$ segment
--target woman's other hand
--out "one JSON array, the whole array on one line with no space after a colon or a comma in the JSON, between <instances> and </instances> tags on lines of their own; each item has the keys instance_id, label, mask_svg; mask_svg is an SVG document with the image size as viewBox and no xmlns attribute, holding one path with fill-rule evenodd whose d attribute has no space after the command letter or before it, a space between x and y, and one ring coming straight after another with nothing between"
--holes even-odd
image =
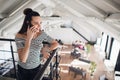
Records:
<instances>
[{"instance_id":1,"label":"woman's other hand","mask_svg":"<svg viewBox=\"0 0 120 80\"><path fill-rule=\"evenodd\" d=\"M48 59L50 55L50 53L48 53L48 48L44 47L43 49L42 47L41 53L43 54L43 58L44 58Z\"/></svg>"}]
</instances>

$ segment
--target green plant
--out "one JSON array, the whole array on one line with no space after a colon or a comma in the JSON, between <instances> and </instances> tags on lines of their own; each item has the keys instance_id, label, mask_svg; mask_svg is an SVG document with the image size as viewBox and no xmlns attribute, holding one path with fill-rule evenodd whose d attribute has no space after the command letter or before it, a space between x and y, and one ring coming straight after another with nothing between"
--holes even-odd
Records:
<instances>
[{"instance_id":1,"label":"green plant","mask_svg":"<svg viewBox=\"0 0 120 80\"><path fill-rule=\"evenodd\" d=\"M86 45L87 49L87 53L90 53L91 52L91 48L90 44L88 44Z\"/></svg>"},{"instance_id":2,"label":"green plant","mask_svg":"<svg viewBox=\"0 0 120 80\"><path fill-rule=\"evenodd\" d=\"M90 69L89 67L90 73L92 76L95 70L97 65L95 62L91 62L90 65Z\"/></svg>"}]
</instances>

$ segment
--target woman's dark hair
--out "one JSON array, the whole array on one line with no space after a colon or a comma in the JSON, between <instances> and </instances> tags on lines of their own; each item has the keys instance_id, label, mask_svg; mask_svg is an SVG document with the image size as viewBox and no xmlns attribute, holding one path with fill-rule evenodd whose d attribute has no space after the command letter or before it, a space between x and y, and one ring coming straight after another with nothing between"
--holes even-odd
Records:
<instances>
[{"instance_id":1,"label":"woman's dark hair","mask_svg":"<svg viewBox=\"0 0 120 80\"><path fill-rule=\"evenodd\" d=\"M31 27L30 24L31 24L32 16L40 16L40 14L38 12L34 11L30 8L26 8L23 12L25 16L25 17L22 27L18 33L22 34L26 32L27 32L28 25L30 27Z\"/></svg>"}]
</instances>

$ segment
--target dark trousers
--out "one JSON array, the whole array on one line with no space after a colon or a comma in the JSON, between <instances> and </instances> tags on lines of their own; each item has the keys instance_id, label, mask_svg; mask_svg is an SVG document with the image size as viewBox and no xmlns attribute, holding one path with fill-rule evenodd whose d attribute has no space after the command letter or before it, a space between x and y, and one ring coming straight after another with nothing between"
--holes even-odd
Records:
<instances>
[{"instance_id":1,"label":"dark trousers","mask_svg":"<svg viewBox=\"0 0 120 80\"><path fill-rule=\"evenodd\" d=\"M40 65L37 67L33 69L25 69L18 65L18 80L33 80L36 75L39 71L41 66Z\"/></svg>"}]
</instances>

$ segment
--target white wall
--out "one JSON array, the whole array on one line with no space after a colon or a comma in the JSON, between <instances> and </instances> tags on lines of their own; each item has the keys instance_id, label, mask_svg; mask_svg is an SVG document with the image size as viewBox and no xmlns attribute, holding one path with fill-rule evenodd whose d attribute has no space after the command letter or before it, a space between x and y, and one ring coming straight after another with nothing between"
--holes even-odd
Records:
<instances>
[{"instance_id":1,"label":"white wall","mask_svg":"<svg viewBox=\"0 0 120 80\"><path fill-rule=\"evenodd\" d=\"M113 63L113 66L117 65L116 64L117 59L120 48L120 42L115 39L113 43L112 49L110 57L111 63Z\"/></svg>"},{"instance_id":2,"label":"white wall","mask_svg":"<svg viewBox=\"0 0 120 80\"><path fill-rule=\"evenodd\" d=\"M83 42L87 43L87 41L79 35L74 31L73 32L74 40L73 38L74 42L77 40L79 40Z\"/></svg>"},{"instance_id":3,"label":"white wall","mask_svg":"<svg viewBox=\"0 0 120 80\"><path fill-rule=\"evenodd\" d=\"M80 40L81 38L72 30L74 29L68 28L58 28L60 29L55 28L57 29L52 29L52 30L47 32L48 34L49 35L55 39L60 39L66 44L70 44L76 40Z\"/></svg>"},{"instance_id":4,"label":"white wall","mask_svg":"<svg viewBox=\"0 0 120 80\"><path fill-rule=\"evenodd\" d=\"M98 37L96 43L98 45L100 45L101 41L102 38Z\"/></svg>"},{"instance_id":5,"label":"white wall","mask_svg":"<svg viewBox=\"0 0 120 80\"><path fill-rule=\"evenodd\" d=\"M89 30L84 27L81 26L81 25L74 23L73 22L73 27L81 34L86 38L89 40L90 40L90 35L89 32L90 34Z\"/></svg>"},{"instance_id":6,"label":"white wall","mask_svg":"<svg viewBox=\"0 0 120 80\"><path fill-rule=\"evenodd\" d=\"M107 34L104 33L102 37L102 39L101 46L100 46L102 51L105 51L106 42L107 38Z\"/></svg>"}]
</instances>

